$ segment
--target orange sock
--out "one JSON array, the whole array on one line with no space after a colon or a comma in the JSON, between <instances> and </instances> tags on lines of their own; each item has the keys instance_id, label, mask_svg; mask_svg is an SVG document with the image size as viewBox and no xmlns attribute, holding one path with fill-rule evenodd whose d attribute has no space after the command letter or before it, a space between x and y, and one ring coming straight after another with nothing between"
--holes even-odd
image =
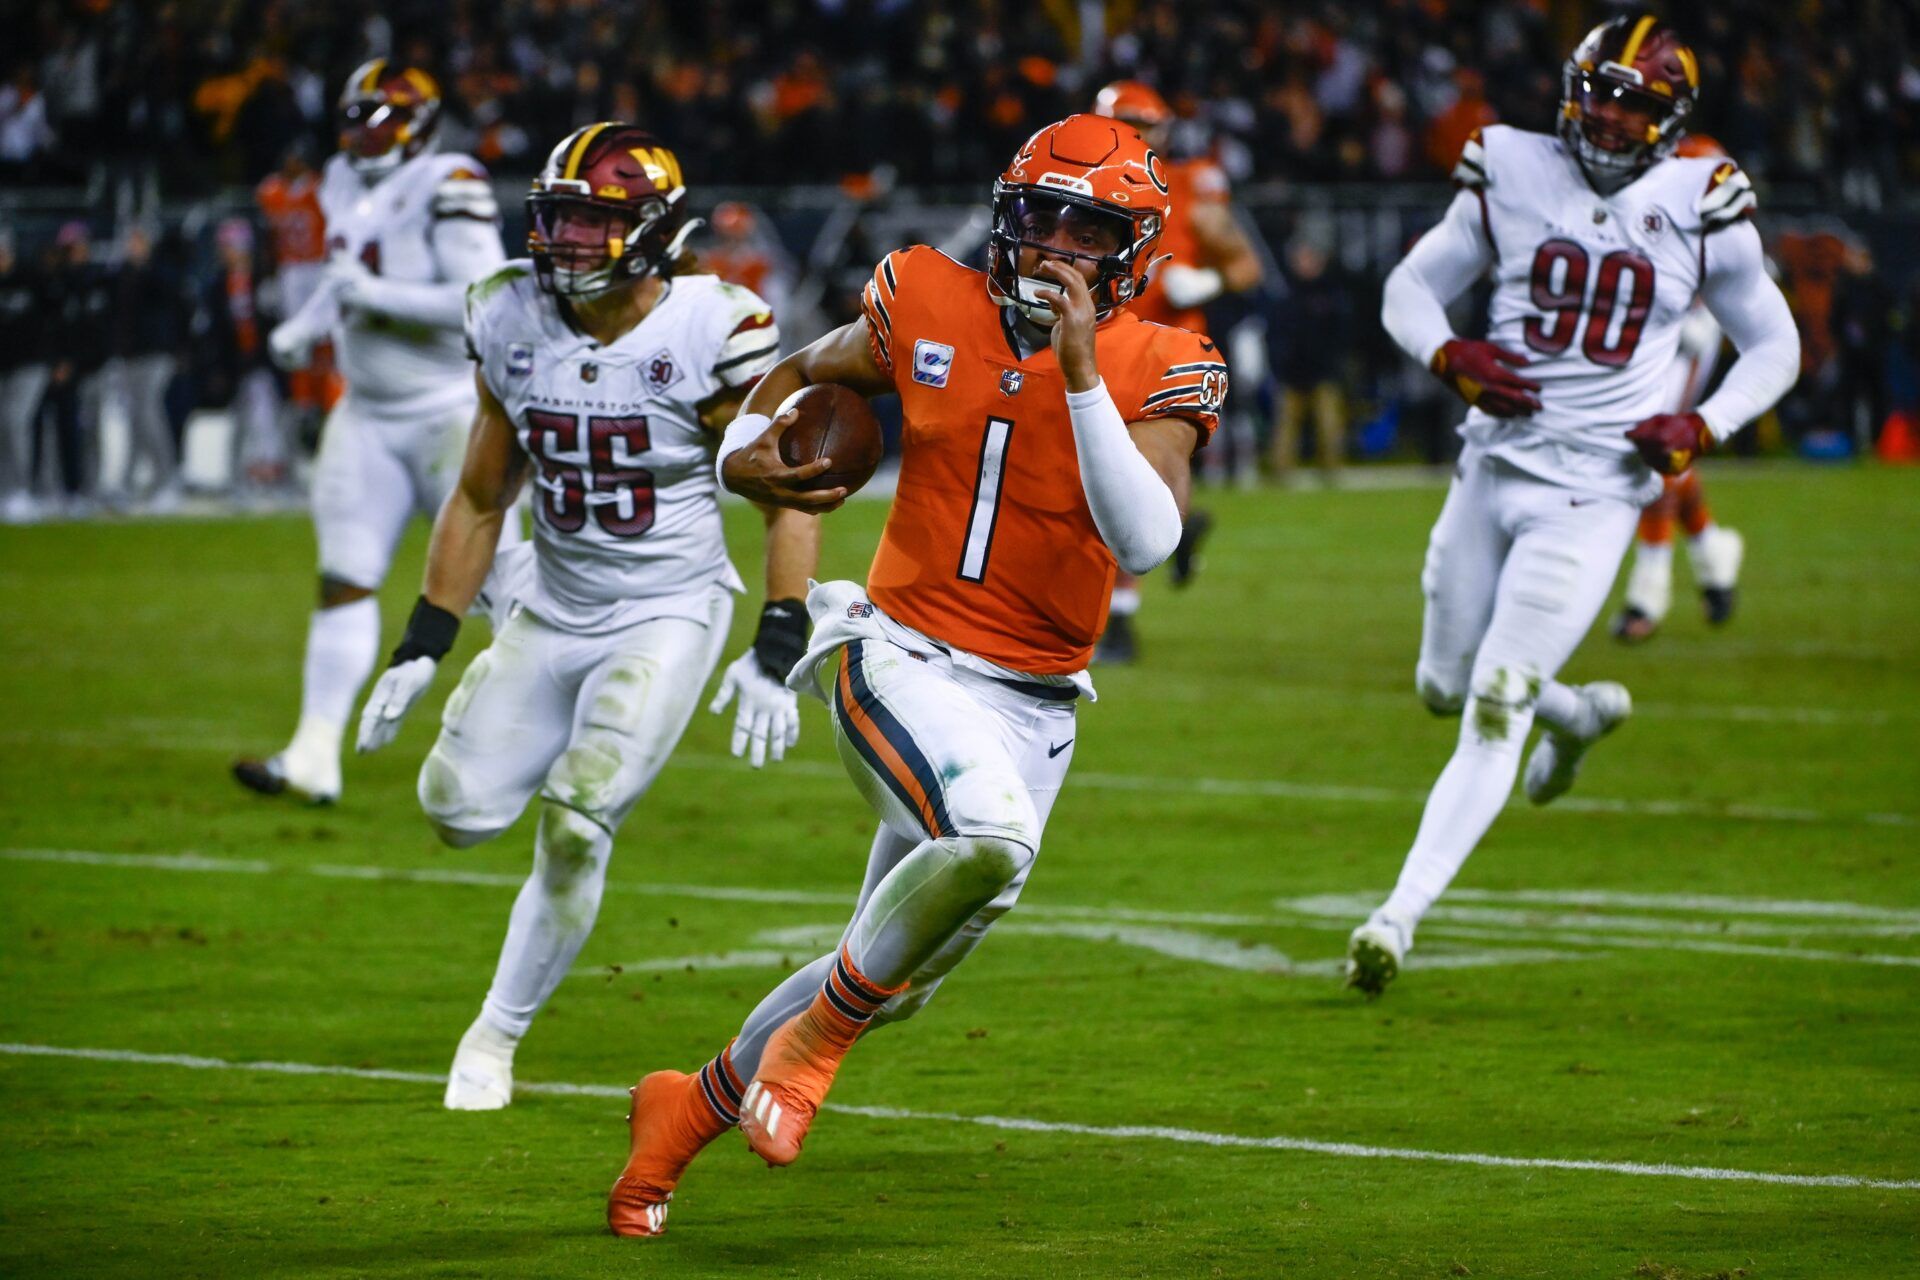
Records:
<instances>
[{"instance_id":1,"label":"orange sock","mask_svg":"<svg viewBox=\"0 0 1920 1280\"><path fill-rule=\"evenodd\" d=\"M1671 541L1677 503L1675 479L1669 477L1664 480L1662 494L1644 509L1640 517L1637 536L1640 542L1652 545L1663 545Z\"/></svg>"},{"instance_id":2,"label":"orange sock","mask_svg":"<svg viewBox=\"0 0 1920 1280\"><path fill-rule=\"evenodd\" d=\"M1714 522L1697 471L1689 469L1673 483L1677 494L1680 520L1689 538L1697 537Z\"/></svg>"},{"instance_id":3,"label":"orange sock","mask_svg":"<svg viewBox=\"0 0 1920 1280\"><path fill-rule=\"evenodd\" d=\"M732 1041L729 1045L699 1070L697 1076L702 1095L715 1120L728 1129L738 1123L740 1100L745 1087L731 1061Z\"/></svg>"}]
</instances>

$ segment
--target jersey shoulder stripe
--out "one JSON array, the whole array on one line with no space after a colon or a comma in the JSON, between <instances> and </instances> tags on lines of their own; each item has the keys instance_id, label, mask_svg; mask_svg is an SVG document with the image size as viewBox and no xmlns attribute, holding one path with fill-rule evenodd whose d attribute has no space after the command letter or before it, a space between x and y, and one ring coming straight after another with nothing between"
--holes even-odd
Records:
<instances>
[{"instance_id":1,"label":"jersey shoulder stripe","mask_svg":"<svg viewBox=\"0 0 1920 1280\"><path fill-rule=\"evenodd\" d=\"M1712 172L1705 189L1696 201L1696 211L1701 218L1703 231L1708 233L1726 228L1752 216L1757 206L1757 199L1750 180L1734 161L1726 160L1717 165Z\"/></svg>"},{"instance_id":2,"label":"jersey shoulder stripe","mask_svg":"<svg viewBox=\"0 0 1920 1280\"><path fill-rule=\"evenodd\" d=\"M1483 191L1490 181L1483 128L1475 128L1463 146L1461 154L1451 174L1451 180L1457 187Z\"/></svg>"},{"instance_id":3,"label":"jersey shoulder stripe","mask_svg":"<svg viewBox=\"0 0 1920 1280\"><path fill-rule=\"evenodd\" d=\"M492 223L500 219L499 207L483 165L478 161L463 155L454 154L440 157L444 167L435 184L429 203L429 212L432 219L465 218Z\"/></svg>"},{"instance_id":4,"label":"jersey shoulder stripe","mask_svg":"<svg viewBox=\"0 0 1920 1280\"><path fill-rule=\"evenodd\" d=\"M877 265L861 295L862 312L868 322L870 347L877 365L890 374L895 369L896 326L901 323L902 306L917 304L922 310L955 293L955 282L950 279L943 283L934 277L978 273L928 245L912 245L889 253Z\"/></svg>"}]
</instances>

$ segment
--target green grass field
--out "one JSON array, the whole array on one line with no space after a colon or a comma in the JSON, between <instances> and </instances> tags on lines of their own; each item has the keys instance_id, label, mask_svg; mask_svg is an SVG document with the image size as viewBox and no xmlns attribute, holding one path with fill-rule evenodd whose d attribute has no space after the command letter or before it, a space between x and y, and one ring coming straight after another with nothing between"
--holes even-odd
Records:
<instances>
[{"instance_id":1,"label":"green grass field","mask_svg":"<svg viewBox=\"0 0 1920 1280\"><path fill-rule=\"evenodd\" d=\"M392 750L348 765L344 803L318 811L244 795L225 776L233 754L278 746L291 726L310 589L311 534L302 520L134 522L0 532L0 1274L118 1276L806 1276L1903 1277L1920 1271L1920 473L1717 468L1713 502L1750 546L1742 615L1711 635L1683 593L1666 635L1631 652L1595 633L1569 674L1626 680L1642 708L1554 809L1508 811L1424 931L1412 970L1377 1004L1344 993L1335 974L1346 931L1390 884L1454 732L1414 699L1418 566L1440 489L1207 496L1220 521L1206 576L1182 595L1151 583L1140 668L1104 674L1026 900L920 1018L858 1047L832 1100L796 1166L770 1172L729 1138L683 1181L667 1238L623 1243L603 1233L604 1193L625 1156L622 1086L659 1065L688 1069L722 1044L760 993L840 927L873 823L834 759L823 709L810 701L798 757L758 775L725 757L726 724L702 712L676 760L621 833L597 934L519 1054L520 1098L503 1114L446 1114L433 1081L479 1004L531 845L531 822L475 851L439 849L415 807L413 778L437 721L423 706ZM860 503L830 518L828 573L859 577L882 511ZM417 529L385 595L389 643L416 589L423 537ZM747 512L731 520L747 576L760 564Z\"/></svg>"}]
</instances>

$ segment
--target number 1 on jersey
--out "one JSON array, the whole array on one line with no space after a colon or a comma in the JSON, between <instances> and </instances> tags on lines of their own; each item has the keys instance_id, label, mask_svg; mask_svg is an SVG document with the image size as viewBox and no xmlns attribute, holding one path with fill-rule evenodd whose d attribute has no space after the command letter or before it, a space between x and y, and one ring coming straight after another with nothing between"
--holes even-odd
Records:
<instances>
[{"instance_id":1,"label":"number 1 on jersey","mask_svg":"<svg viewBox=\"0 0 1920 1280\"><path fill-rule=\"evenodd\" d=\"M966 532L958 575L962 580L979 583L984 580L1001 498L1007 450L1014 423L1007 419L989 416L983 437L974 498Z\"/></svg>"}]
</instances>

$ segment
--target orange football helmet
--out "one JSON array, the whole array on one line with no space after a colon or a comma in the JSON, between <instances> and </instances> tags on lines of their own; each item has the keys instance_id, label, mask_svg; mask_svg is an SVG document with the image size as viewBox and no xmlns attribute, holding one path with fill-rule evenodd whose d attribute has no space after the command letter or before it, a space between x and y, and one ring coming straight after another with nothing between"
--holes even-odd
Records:
<instances>
[{"instance_id":1,"label":"orange football helmet","mask_svg":"<svg viewBox=\"0 0 1920 1280\"><path fill-rule=\"evenodd\" d=\"M540 288L552 294L579 297L600 293L650 272L666 273L696 223L688 219L686 193L678 156L653 135L635 126L602 121L572 132L552 150L528 197L528 246Z\"/></svg>"},{"instance_id":2,"label":"orange football helmet","mask_svg":"<svg viewBox=\"0 0 1920 1280\"><path fill-rule=\"evenodd\" d=\"M401 65L384 58L374 58L351 73L339 99L340 148L356 172L371 182L386 175L427 148L436 130L441 110L441 93L435 78L420 68Z\"/></svg>"},{"instance_id":3,"label":"orange football helmet","mask_svg":"<svg viewBox=\"0 0 1920 1280\"><path fill-rule=\"evenodd\" d=\"M1097 314L1103 319L1142 291L1171 204L1163 162L1133 127L1102 115L1077 114L1040 129L1027 140L994 184L987 275L996 302L1018 309L1037 324L1050 325L1057 317L1034 291L1053 288L1052 283L1019 275L1020 249L1034 247L1053 257L1095 262L1096 276L1090 286ZM1050 240L1061 221L1079 221L1091 232L1102 231L1115 247L1104 251L1064 249Z\"/></svg>"},{"instance_id":4,"label":"orange football helmet","mask_svg":"<svg viewBox=\"0 0 1920 1280\"><path fill-rule=\"evenodd\" d=\"M1173 119L1173 112L1163 96L1150 85L1138 80L1119 80L1106 85L1098 92L1093 109L1094 114L1121 120L1138 128L1146 128L1163 124Z\"/></svg>"}]
</instances>

